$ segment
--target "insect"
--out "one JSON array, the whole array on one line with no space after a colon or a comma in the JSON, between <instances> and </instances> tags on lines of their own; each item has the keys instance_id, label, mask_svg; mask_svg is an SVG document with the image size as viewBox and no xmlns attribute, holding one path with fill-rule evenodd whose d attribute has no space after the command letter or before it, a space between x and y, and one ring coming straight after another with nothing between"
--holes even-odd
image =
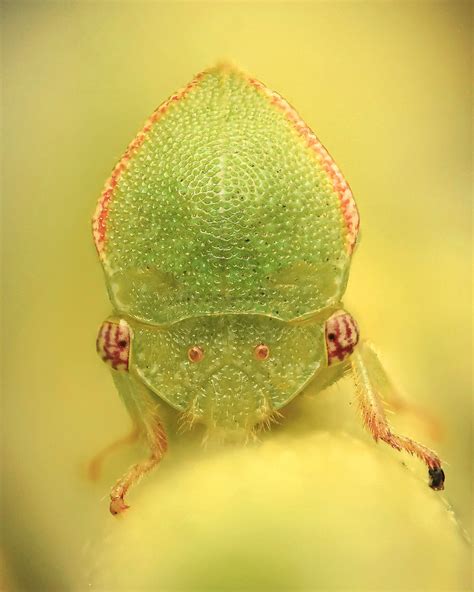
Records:
<instances>
[{"instance_id":1,"label":"insect","mask_svg":"<svg viewBox=\"0 0 474 592\"><path fill-rule=\"evenodd\" d=\"M350 187L324 147L294 109L277 93L230 65L218 65L197 75L194 80L158 107L128 148L107 181L93 218L93 234L114 312L101 326L97 340L98 354L110 368L115 384L135 424L135 432L145 435L151 452L149 458L133 466L112 488L110 510L115 515L128 508L124 498L131 485L160 462L168 446L161 411L167 405L180 412L188 426L198 423L231 436L247 436L269 422L313 380L321 389L350 373L364 423L374 438L415 455L428 465L431 488L443 489L444 475L438 456L423 445L392 432L383 410L381 395L390 396L391 385L373 348L360 340L357 322L342 306L352 255L358 239L359 215Z\"/></svg>"}]
</instances>

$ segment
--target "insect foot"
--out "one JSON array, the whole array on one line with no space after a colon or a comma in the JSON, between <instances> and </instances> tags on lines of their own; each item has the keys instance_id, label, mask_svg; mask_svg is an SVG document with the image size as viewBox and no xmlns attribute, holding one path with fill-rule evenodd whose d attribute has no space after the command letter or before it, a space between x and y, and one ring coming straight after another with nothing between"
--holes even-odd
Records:
<instances>
[{"instance_id":1,"label":"insect foot","mask_svg":"<svg viewBox=\"0 0 474 592\"><path fill-rule=\"evenodd\" d=\"M435 467L429 469L428 473L430 478L429 486L435 491L444 490L444 486L445 476L443 469L440 467Z\"/></svg>"},{"instance_id":2,"label":"insect foot","mask_svg":"<svg viewBox=\"0 0 474 592\"><path fill-rule=\"evenodd\" d=\"M130 507L126 504L125 503L123 498L122 497L114 498L113 499L111 495L110 510L111 514L113 515L117 515L122 513Z\"/></svg>"}]
</instances>

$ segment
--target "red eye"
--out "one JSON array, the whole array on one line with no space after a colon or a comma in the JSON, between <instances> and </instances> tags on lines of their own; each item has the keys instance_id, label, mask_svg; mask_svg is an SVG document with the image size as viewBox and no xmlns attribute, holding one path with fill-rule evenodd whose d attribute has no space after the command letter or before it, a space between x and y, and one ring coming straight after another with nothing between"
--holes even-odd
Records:
<instances>
[{"instance_id":1,"label":"red eye","mask_svg":"<svg viewBox=\"0 0 474 592\"><path fill-rule=\"evenodd\" d=\"M188 358L191 362L196 363L194 362L199 362L203 359L204 355L204 353L202 349L198 346L192 346L188 351Z\"/></svg>"},{"instance_id":2,"label":"red eye","mask_svg":"<svg viewBox=\"0 0 474 592\"><path fill-rule=\"evenodd\" d=\"M100 328L97 339L96 344L97 351L104 362L111 366L115 370L120 370L124 371L128 370L129 365L130 345L130 329L128 325L125 321L121 320L120 322L105 321Z\"/></svg>"},{"instance_id":3,"label":"red eye","mask_svg":"<svg viewBox=\"0 0 474 592\"><path fill-rule=\"evenodd\" d=\"M270 351L268 346L264 344L260 344L258 345L257 345L254 351L255 358L258 360L262 361L267 360L270 354Z\"/></svg>"},{"instance_id":4,"label":"red eye","mask_svg":"<svg viewBox=\"0 0 474 592\"><path fill-rule=\"evenodd\" d=\"M326 321L325 332L326 345L329 365L344 361L347 357L351 355L359 339L359 331L356 323L352 316L344 311L338 311Z\"/></svg>"}]
</instances>

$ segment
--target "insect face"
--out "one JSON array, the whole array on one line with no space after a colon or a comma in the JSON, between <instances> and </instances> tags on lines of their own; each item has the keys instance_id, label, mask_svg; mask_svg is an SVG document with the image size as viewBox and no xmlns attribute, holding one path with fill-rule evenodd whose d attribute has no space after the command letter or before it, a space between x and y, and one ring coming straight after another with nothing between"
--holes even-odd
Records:
<instances>
[{"instance_id":1,"label":"insect face","mask_svg":"<svg viewBox=\"0 0 474 592\"><path fill-rule=\"evenodd\" d=\"M221 315L188 319L160 328L138 323L133 326L134 339L130 367L148 387L174 407L191 415L193 420L233 429L248 429L285 404L300 391L317 370L326 365L323 326L319 323L298 326L272 318L258 315Z\"/></svg>"}]
</instances>

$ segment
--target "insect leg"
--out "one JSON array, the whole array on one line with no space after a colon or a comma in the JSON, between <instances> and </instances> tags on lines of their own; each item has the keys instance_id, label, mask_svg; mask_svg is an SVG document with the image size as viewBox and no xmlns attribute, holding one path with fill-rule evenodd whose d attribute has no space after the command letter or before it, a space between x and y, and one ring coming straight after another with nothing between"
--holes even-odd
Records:
<instances>
[{"instance_id":1,"label":"insect leg","mask_svg":"<svg viewBox=\"0 0 474 592\"><path fill-rule=\"evenodd\" d=\"M167 449L167 438L165 430L159 415L159 405L154 395L139 381L129 374L113 372L113 377L120 394L140 432L146 439L151 452L149 458L132 466L117 482L112 489L110 495L110 512L115 515L120 513L129 507L125 502L125 497L130 487L139 481L142 477L159 463Z\"/></svg>"},{"instance_id":2,"label":"insect leg","mask_svg":"<svg viewBox=\"0 0 474 592\"><path fill-rule=\"evenodd\" d=\"M360 343L352 355L352 375L355 383L358 402L366 428L370 431L375 440L381 440L398 450L404 450L418 457L426 463L429 469L430 487L436 490L444 489L444 473L441 467L441 462L437 454L426 447L407 437L399 435L393 433L386 418L380 393L381 385L390 383L379 360L373 357L373 351L364 343Z\"/></svg>"},{"instance_id":3,"label":"insect leg","mask_svg":"<svg viewBox=\"0 0 474 592\"><path fill-rule=\"evenodd\" d=\"M91 459L88 465L88 475L90 479L94 481L99 478L104 460L112 453L125 445L132 444L138 440L140 433L140 426L135 422L130 432L126 435L109 444L105 447Z\"/></svg>"},{"instance_id":4,"label":"insect leg","mask_svg":"<svg viewBox=\"0 0 474 592\"><path fill-rule=\"evenodd\" d=\"M387 374L372 344L368 342L364 342L363 347L363 355L366 366L370 368L371 379L384 402L386 402L392 410L403 412L410 413L423 423L428 430L433 439L439 438L442 428L438 419L429 410L415 404L404 397L393 383Z\"/></svg>"}]
</instances>

